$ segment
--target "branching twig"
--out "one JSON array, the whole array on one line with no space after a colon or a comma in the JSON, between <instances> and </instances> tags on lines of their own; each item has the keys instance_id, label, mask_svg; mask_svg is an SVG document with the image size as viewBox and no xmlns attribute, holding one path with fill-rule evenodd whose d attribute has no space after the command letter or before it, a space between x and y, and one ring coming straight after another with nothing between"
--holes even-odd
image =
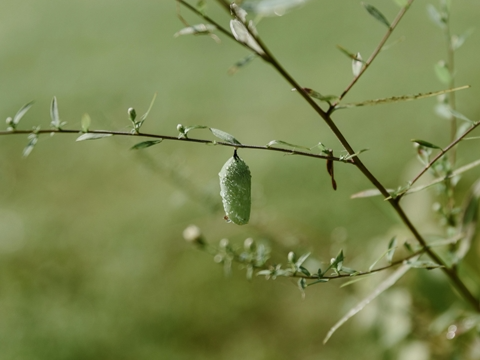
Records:
<instances>
[{"instance_id":1,"label":"branching twig","mask_svg":"<svg viewBox=\"0 0 480 360\"><path fill-rule=\"evenodd\" d=\"M419 180L437 161L447 152L452 149L470 133L480 125L480 122L476 122L463 134L443 149L440 150L439 154L434 157L415 177L414 179L409 182L410 186ZM408 191L405 192L405 193L399 195L394 199L398 202Z\"/></svg>"},{"instance_id":2,"label":"branching twig","mask_svg":"<svg viewBox=\"0 0 480 360\"><path fill-rule=\"evenodd\" d=\"M93 134L100 134L120 136L139 137L150 138L174 141L179 141L197 143L201 143L211 145L218 145L237 148L263 150L281 152L286 154L310 157L336 161L350 164L354 164L352 159L342 159L338 157L331 157L327 155L318 154L295 150L269 146L238 144L194 138L183 138L167 135L144 133L137 133L106 130L90 130L86 133ZM42 130L35 130L35 134L76 134L78 135L84 133L80 130L70 129L46 129ZM3 131L0 131L0 136L12 135L31 134L32 130L7 130Z\"/></svg>"},{"instance_id":3,"label":"branching twig","mask_svg":"<svg viewBox=\"0 0 480 360\"><path fill-rule=\"evenodd\" d=\"M332 275L324 275L320 277L318 274L314 274L308 275L299 271L293 272L287 275L280 275L284 277L301 278L308 280L314 280L325 279L329 281L348 278L352 279L358 277L371 275L375 273L387 270L400 265L413 258L423 254L426 252L426 248L422 248L401 259L395 261L387 265L366 271L358 271L351 274L343 273L339 273ZM260 266L253 265L243 257L235 253L231 253L232 260L240 264L253 266L254 270L270 270L276 268L271 264L267 264ZM217 255L219 252L219 248L210 244L203 243L200 249L213 256Z\"/></svg>"},{"instance_id":4,"label":"branching twig","mask_svg":"<svg viewBox=\"0 0 480 360\"><path fill-rule=\"evenodd\" d=\"M406 12L415 0L409 0L406 6L403 7L389 27L387 31L373 52L365 63L358 75L354 77L354 78L351 82L345 89L340 96L338 100L329 107L328 113L332 113L334 111L335 107L347 94L356 83L363 74L368 68L382 49L388 39Z\"/></svg>"}]
</instances>

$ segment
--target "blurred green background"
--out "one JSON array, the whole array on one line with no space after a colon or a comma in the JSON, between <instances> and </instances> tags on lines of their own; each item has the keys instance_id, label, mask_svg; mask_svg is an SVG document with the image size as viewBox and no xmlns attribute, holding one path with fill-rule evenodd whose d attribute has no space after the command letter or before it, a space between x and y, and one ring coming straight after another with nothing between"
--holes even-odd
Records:
<instances>
[{"instance_id":1,"label":"blurred green background","mask_svg":"<svg viewBox=\"0 0 480 360\"><path fill-rule=\"evenodd\" d=\"M309 288L304 300L292 279L245 281L244 271L235 266L229 279L211 257L186 244L181 233L189 224L197 224L211 243L226 238L239 247L248 236L271 245L275 261L286 263L286 252L313 252L309 267L323 266L343 247L347 266L365 270L384 250L393 234L403 241L410 237L381 199L350 200L350 194L372 187L353 166L336 165L338 191L332 191L324 161L245 149L240 152L253 173L253 203L251 224L241 227L223 222L217 173L233 152L228 148L165 141L160 145L139 152L129 151L135 139L113 137L99 141L75 143L75 136L43 136L29 158L21 158L27 136L0 136L0 359L277 359L439 359L452 359L463 340L450 341L430 327L430 322L458 300L441 271L413 271L335 334L325 347L321 341L330 327L384 277L380 275L343 289L338 281ZM341 147L320 119L275 71L258 59L232 77L226 71L249 52L223 36L220 45L207 36L172 37L184 25L177 19L175 1L120 1L2 0L0 16L0 109L2 118L12 116L24 103L35 99L35 105L23 119L19 128L49 127L49 104L56 95L62 120L69 122L65 128L78 128L84 112L92 117L92 129L129 130L127 108L134 107L140 115L146 111L154 93L159 94L143 131L176 136L176 124L202 124L227 131L244 143L263 145L274 139L311 147L321 141L341 155ZM352 78L350 60L336 48L337 43L367 59L386 29L367 14L358 1L313 1L284 17L264 19L257 29L274 54L301 84L327 94L339 94ZM448 122L434 115L435 99L336 112L335 120L355 149L370 148L361 158L387 187L395 188L413 177L419 168L410 139L424 139L443 146L448 143ZM425 1L416 1L390 40L406 39L382 53L347 98L349 102L443 89L432 66L446 56L442 32L427 17ZM473 88L457 93L458 109L472 119L479 120L480 72L478 68L480 35L477 30L456 53L457 85L469 84ZM405 198L405 208L424 234L439 234L435 216L430 213L434 191ZM479 23L480 2L472 0L458 0L452 6L452 29L459 34ZM459 150L458 161L461 166L478 157L478 143L470 140ZM370 1L391 20L399 10L394 1ZM228 27L228 15L210 0L207 13ZM479 173L476 169L465 176L459 186L459 202ZM468 256L472 273L478 273L478 244ZM478 341L468 346L466 358L480 358ZM192 25L203 22L183 9L182 14ZM191 136L211 139L211 133L198 131Z\"/></svg>"}]
</instances>

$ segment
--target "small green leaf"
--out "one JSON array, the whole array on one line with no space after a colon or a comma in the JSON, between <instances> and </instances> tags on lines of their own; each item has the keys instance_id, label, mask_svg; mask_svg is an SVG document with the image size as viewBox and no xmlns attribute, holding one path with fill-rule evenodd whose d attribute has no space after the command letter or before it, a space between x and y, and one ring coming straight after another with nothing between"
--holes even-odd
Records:
<instances>
[{"instance_id":1,"label":"small green leaf","mask_svg":"<svg viewBox=\"0 0 480 360\"><path fill-rule=\"evenodd\" d=\"M296 264L295 262L296 267L300 268L306 260L311 254L310 252L305 254L304 254L301 256L300 257L296 262Z\"/></svg>"},{"instance_id":2,"label":"small green leaf","mask_svg":"<svg viewBox=\"0 0 480 360\"><path fill-rule=\"evenodd\" d=\"M305 290L307 286L305 278L300 278L298 281L298 283L299 289L303 292Z\"/></svg>"},{"instance_id":3,"label":"small green leaf","mask_svg":"<svg viewBox=\"0 0 480 360\"><path fill-rule=\"evenodd\" d=\"M311 276L311 274L305 267L301 266L300 265L299 269L303 274L307 276Z\"/></svg>"},{"instance_id":4,"label":"small green leaf","mask_svg":"<svg viewBox=\"0 0 480 360\"><path fill-rule=\"evenodd\" d=\"M32 152L34 148L38 141L38 134L36 133L31 133L28 137L29 141L27 145L24 149L23 152L23 156L26 157Z\"/></svg>"},{"instance_id":5,"label":"small green leaf","mask_svg":"<svg viewBox=\"0 0 480 360\"><path fill-rule=\"evenodd\" d=\"M139 130L148 116L154 104L156 99L157 93L155 93L153 97L149 107L147 111L140 119L137 123L138 124L138 128Z\"/></svg>"},{"instance_id":6,"label":"small green leaf","mask_svg":"<svg viewBox=\"0 0 480 360\"><path fill-rule=\"evenodd\" d=\"M270 270L261 270L256 273L257 276L267 276L267 277L271 275L272 275L272 271Z\"/></svg>"},{"instance_id":7,"label":"small green leaf","mask_svg":"<svg viewBox=\"0 0 480 360\"><path fill-rule=\"evenodd\" d=\"M438 79L443 83L445 84L449 84L452 80L452 76L449 69L447 65L444 61L440 61L434 65L434 69Z\"/></svg>"},{"instance_id":8,"label":"small green leaf","mask_svg":"<svg viewBox=\"0 0 480 360\"><path fill-rule=\"evenodd\" d=\"M250 33L242 22L236 19L232 19L230 22L231 31L235 39L239 42L245 45L252 50L258 54L263 56L265 53L264 51L255 39Z\"/></svg>"},{"instance_id":9,"label":"small green leaf","mask_svg":"<svg viewBox=\"0 0 480 360\"><path fill-rule=\"evenodd\" d=\"M82 116L81 123L82 130L85 134L86 133L90 130L89 129L91 123L91 119L90 116L86 113Z\"/></svg>"},{"instance_id":10,"label":"small green leaf","mask_svg":"<svg viewBox=\"0 0 480 360\"><path fill-rule=\"evenodd\" d=\"M360 53L357 53L353 59L352 60L352 72L354 76L355 77L359 76L362 70L364 62L363 61Z\"/></svg>"},{"instance_id":11,"label":"small green leaf","mask_svg":"<svg viewBox=\"0 0 480 360\"><path fill-rule=\"evenodd\" d=\"M462 46L467 38L474 32L474 28L470 28L462 34L460 35L453 35L451 39L452 46L453 50L456 50Z\"/></svg>"},{"instance_id":12,"label":"small green leaf","mask_svg":"<svg viewBox=\"0 0 480 360\"><path fill-rule=\"evenodd\" d=\"M284 141L278 140L273 140L266 144L267 149L268 148L271 147L274 145L282 145L296 149L297 148L304 149L310 151L310 148L302 146L289 143Z\"/></svg>"},{"instance_id":13,"label":"small green leaf","mask_svg":"<svg viewBox=\"0 0 480 360\"><path fill-rule=\"evenodd\" d=\"M76 139L76 141L95 140L113 136L112 134L106 133L87 133L83 134Z\"/></svg>"},{"instance_id":14,"label":"small green leaf","mask_svg":"<svg viewBox=\"0 0 480 360\"><path fill-rule=\"evenodd\" d=\"M131 107L131 108L128 109L127 112L129 116L130 121L134 124L135 124L135 120L137 115L135 109Z\"/></svg>"},{"instance_id":15,"label":"small green leaf","mask_svg":"<svg viewBox=\"0 0 480 360\"><path fill-rule=\"evenodd\" d=\"M221 130L213 128L209 128L213 135L222 140L231 144L238 145L242 145L240 142L231 135Z\"/></svg>"},{"instance_id":16,"label":"small green leaf","mask_svg":"<svg viewBox=\"0 0 480 360\"><path fill-rule=\"evenodd\" d=\"M386 258L389 264L393 263L392 262L393 256L395 252L397 245L397 239L395 235L390 241L388 246L388 250L386 254Z\"/></svg>"},{"instance_id":17,"label":"small green leaf","mask_svg":"<svg viewBox=\"0 0 480 360\"><path fill-rule=\"evenodd\" d=\"M184 28L180 30L174 34L174 37L178 37L184 35L208 34L217 29L217 27L213 25L209 24L199 24Z\"/></svg>"},{"instance_id":18,"label":"small green leaf","mask_svg":"<svg viewBox=\"0 0 480 360\"><path fill-rule=\"evenodd\" d=\"M196 4L196 6L197 10L198 10L203 13L205 10L207 6L206 1L204 0L198 0Z\"/></svg>"},{"instance_id":19,"label":"small green leaf","mask_svg":"<svg viewBox=\"0 0 480 360\"><path fill-rule=\"evenodd\" d=\"M187 134L191 131L197 129L205 129L209 127L202 125L194 125L192 126L188 126L185 128L184 129L184 133Z\"/></svg>"},{"instance_id":20,"label":"small green leaf","mask_svg":"<svg viewBox=\"0 0 480 360\"><path fill-rule=\"evenodd\" d=\"M418 144L422 146L427 148L438 149L443 151L444 150L440 147L429 142L422 140L417 139L413 139L410 141Z\"/></svg>"},{"instance_id":21,"label":"small green leaf","mask_svg":"<svg viewBox=\"0 0 480 360\"><path fill-rule=\"evenodd\" d=\"M371 275L365 275L363 276L358 276L353 278L353 279L346 282L341 285L340 288L342 288L353 284L357 282L362 281L368 278Z\"/></svg>"},{"instance_id":22,"label":"small green leaf","mask_svg":"<svg viewBox=\"0 0 480 360\"><path fill-rule=\"evenodd\" d=\"M339 50L351 59L355 60L356 58L357 60L357 55L355 53L351 52L339 45L336 45Z\"/></svg>"},{"instance_id":23,"label":"small green leaf","mask_svg":"<svg viewBox=\"0 0 480 360\"><path fill-rule=\"evenodd\" d=\"M63 125L60 120L59 114L57 101L56 97L53 97L51 104L50 112L51 118L51 126L56 129L58 129L60 130L62 125Z\"/></svg>"},{"instance_id":24,"label":"small green leaf","mask_svg":"<svg viewBox=\"0 0 480 360\"><path fill-rule=\"evenodd\" d=\"M445 28L446 24L446 18L439 12L436 7L428 3L427 7L427 11L430 18L436 25L443 29Z\"/></svg>"},{"instance_id":25,"label":"small green leaf","mask_svg":"<svg viewBox=\"0 0 480 360\"><path fill-rule=\"evenodd\" d=\"M22 106L17 112L13 118L12 123L11 121L11 126L15 129L18 124L22 118L31 107L34 103L34 101L32 101Z\"/></svg>"},{"instance_id":26,"label":"small green leaf","mask_svg":"<svg viewBox=\"0 0 480 360\"><path fill-rule=\"evenodd\" d=\"M406 241L403 245L410 253L414 253L414 251L409 242Z\"/></svg>"},{"instance_id":27,"label":"small green leaf","mask_svg":"<svg viewBox=\"0 0 480 360\"><path fill-rule=\"evenodd\" d=\"M291 11L306 4L308 0L265 0L259 1L253 0L248 0L246 1L242 1L241 5L243 9L260 17L277 17L282 16Z\"/></svg>"},{"instance_id":28,"label":"small green leaf","mask_svg":"<svg viewBox=\"0 0 480 360\"><path fill-rule=\"evenodd\" d=\"M318 279L312 282L311 282L306 286L311 286L315 284L322 283L330 282L328 281L331 279L325 278L322 278Z\"/></svg>"},{"instance_id":29,"label":"small green leaf","mask_svg":"<svg viewBox=\"0 0 480 360\"><path fill-rule=\"evenodd\" d=\"M185 125L179 124L177 126L177 131L179 131L178 139L179 138L188 138L188 133L193 130L198 129L205 129L209 127L202 125L186 126L188 127L183 126Z\"/></svg>"},{"instance_id":30,"label":"small green leaf","mask_svg":"<svg viewBox=\"0 0 480 360\"><path fill-rule=\"evenodd\" d=\"M429 270L439 268L441 268L445 266L441 265L435 263L431 261L407 261L406 264L413 268L421 268Z\"/></svg>"},{"instance_id":31,"label":"small green leaf","mask_svg":"<svg viewBox=\"0 0 480 360\"><path fill-rule=\"evenodd\" d=\"M158 140L144 141L136 144L130 148L132 149L130 150L137 150L147 148L160 143L164 140L162 139L160 139Z\"/></svg>"},{"instance_id":32,"label":"small green leaf","mask_svg":"<svg viewBox=\"0 0 480 360\"><path fill-rule=\"evenodd\" d=\"M342 269L344 258L343 250L340 250L340 251L334 260L333 258L329 267L334 269L337 271L341 271Z\"/></svg>"},{"instance_id":33,"label":"small green leaf","mask_svg":"<svg viewBox=\"0 0 480 360\"><path fill-rule=\"evenodd\" d=\"M359 155L364 152L368 151L370 149L366 148L364 149L362 149L353 154L349 154L345 156L341 156L340 159L343 160L350 160L350 159Z\"/></svg>"},{"instance_id":34,"label":"small green leaf","mask_svg":"<svg viewBox=\"0 0 480 360\"><path fill-rule=\"evenodd\" d=\"M352 276L354 276L359 273L357 270L353 269L348 267L342 266L341 272L344 273L348 274Z\"/></svg>"},{"instance_id":35,"label":"small green leaf","mask_svg":"<svg viewBox=\"0 0 480 360\"><path fill-rule=\"evenodd\" d=\"M374 17L377 20L389 28L390 28L390 24L389 22L383 14L377 9L373 6L369 4L365 3L362 2L362 4L370 15Z\"/></svg>"},{"instance_id":36,"label":"small green leaf","mask_svg":"<svg viewBox=\"0 0 480 360\"><path fill-rule=\"evenodd\" d=\"M247 11L240 7L236 4L233 2L232 4L231 2L230 8L233 15L237 18L243 23L247 22L246 21Z\"/></svg>"},{"instance_id":37,"label":"small green leaf","mask_svg":"<svg viewBox=\"0 0 480 360\"><path fill-rule=\"evenodd\" d=\"M257 54L256 53L252 53L236 62L228 71L228 74L233 75L237 72L242 68L246 66L252 62L253 60L257 58Z\"/></svg>"},{"instance_id":38,"label":"small green leaf","mask_svg":"<svg viewBox=\"0 0 480 360\"><path fill-rule=\"evenodd\" d=\"M475 122L471 120L464 115L457 111L452 109L449 109L450 113L455 117L458 119L465 121L471 124L474 124Z\"/></svg>"},{"instance_id":39,"label":"small green leaf","mask_svg":"<svg viewBox=\"0 0 480 360\"><path fill-rule=\"evenodd\" d=\"M333 101L335 101L339 99L338 96L334 95L323 95L316 91L310 88L304 88L303 90L311 97L316 99L322 101L329 103ZM292 91L296 91L295 87Z\"/></svg>"},{"instance_id":40,"label":"small green leaf","mask_svg":"<svg viewBox=\"0 0 480 360\"><path fill-rule=\"evenodd\" d=\"M350 197L351 199L360 198L364 198L382 195L382 193L377 189L368 189L370 190L365 190L354 194ZM388 189L386 190L390 193L394 191L393 189Z\"/></svg>"}]
</instances>

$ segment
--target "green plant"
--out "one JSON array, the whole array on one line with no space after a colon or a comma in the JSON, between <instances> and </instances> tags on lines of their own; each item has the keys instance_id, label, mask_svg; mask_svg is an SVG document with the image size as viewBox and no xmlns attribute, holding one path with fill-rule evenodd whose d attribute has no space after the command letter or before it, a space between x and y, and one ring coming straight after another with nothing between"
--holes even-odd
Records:
<instances>
[{"instance_id":1,"label":"green plant","mask_svg":"<svg viewBox=\"0 0 480 360\"><path fill-rule=\"evenodd\" d=\"M183 0L178 0L178 4L187 8L202 18L206 23L187 27L176 34L206 34L218 40L215 30L238 43L252 53L234 66L237 70L256 58L262 59L279 73L329 127L344 149L340 155L322 143L312 147L295 145L282 140L273 140L264 146L243 144L227 132L202 125L186 126L181 124L177 126L178 136L147 133L142 132L142 128L151 108L138 120L134 108L127 109L132 131L92 130L88 115L82 119L82 129L69 130L61 120L56 97L51 103L51 129L18 130L19 121L32 106L31 102L22 107L13 118L7 119L8 129L0 135L28 134L29 141L23 155L29 155L43 134L80 134L76 141L100 139L115 136L150 138L131 147L136 150L147 148L166 140L233 147L235 152L239 149L249 149L281 152L326 162L327 171L331 179L333 188L337 189L337 182L334 177L334 164L353 166L368 179L375 188L353 195L357 198L379 195L384 198L384 207L388 204L411 233L416 243L405 243L406 253L393 260L398 244L396 236L390 239L383 255L366 271L355 270L344 266L345 259L344 252L340 251L325 268L309 269L305 263L311 254L307 252L298 258L292 251L288 252L285 266L270 261L270 249L264 244L248 238L242 246L231 245L229 241L222 239L218 247L208 243L197 228L186 229L185 238L207 251L229 272L233 263L239 263L245 267L248 279L258 274L273 279L280 277L290 277L298 279L298 285L302 293L312 285L348 278L354 280L393 268L399 267L390 277L382 281L378 288L341 320L341 324L402 277L410 268L440 269L447 276L474 313L480 312L477 289L472 290L459 273L459 266L470 248L475 235L477 219L479 191L475 183L461 208L456 204L455 191L460 175L480 164L478 160L458 168L455 154L457 145L467 138L480 124L467 118L456 110L455 92L466 87L455 88L453 56L454 52L463 42L466 36L452 37L449 24L450 6L449 1L442 1L440 11L433 7L429 8L431 16L444 32L447 40L448 61L436 64L435 72L448 89L434 92L364 101L344 104L343 100L370 66L387 42L390 36L414 1L398 2L402 7L392 23L372 5L364 4L366 11L387 28L383 37L367 60L363 60L359 53L340 48L352 61L353 79L338 96L323 95L318 91L301 86L280 63L259 36L256 27L262 15L285 11L298 2L286 0L282 1L244 2L242 7L222 1L217 2L231 14L230 30L208 16L204 1L199 1L195 6ZM412 100L433 96L441 97L436 111L450 120L450 143L446 146L440 147L428 141L418 139L412 140L423 168L406 184L395 190L389 189L375 176L359 157L364 150L355 150L332 118L337 110ZM439 215L442 228L441 239L433 242L422 235L401 206L401 201L405 196L434 186L438 189L439 200L435 208ZM190 132L207 128L221 141L190 138ZM435 179L421 186L413 186L427 172L434 174ZM248 14L244 8L258 17L247 21ZM387 265L376 266L378 260L385 258ZM471 319L477 318L463 312L461 316ZM242 210L250 206L242 202Z\"/></svg>"}]
</instances>

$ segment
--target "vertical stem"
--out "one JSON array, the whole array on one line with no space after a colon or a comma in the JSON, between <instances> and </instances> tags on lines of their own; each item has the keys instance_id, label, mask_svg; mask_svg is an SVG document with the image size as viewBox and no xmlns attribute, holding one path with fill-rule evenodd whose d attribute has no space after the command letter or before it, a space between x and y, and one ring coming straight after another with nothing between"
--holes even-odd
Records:
<instances>
[{"instance_id":1,"label":"vertical stem","mask_svg":"<svg viewBox=\"0 0 480 360\"><path fill-rule=\"evenodd\" d=\"M455 77L454 56L454 52L450 28L450 17L448 13L447 20L445 26L445 39L447 47L447 66L450 76L450 81L449 86L452 90L455 86L455 82L454 75ZM453 142L455 140L457 129L457 122L455 116L452 115L450 119L450 142ZM448 96L448 101L449 105L452 110L456 110L456 103L455 92L451 92ZM456 150L454 147L449 154L449 158L452 168L455 164L456 160Z\"/></svg>"}]
</instances>

